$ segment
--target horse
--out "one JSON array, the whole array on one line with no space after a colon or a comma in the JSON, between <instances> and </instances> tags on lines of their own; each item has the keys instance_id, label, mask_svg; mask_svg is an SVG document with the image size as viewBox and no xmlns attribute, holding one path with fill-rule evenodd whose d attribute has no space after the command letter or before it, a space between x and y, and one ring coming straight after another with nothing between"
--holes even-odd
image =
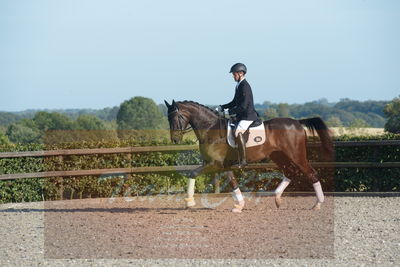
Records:
<instances>
[{"instance_id":1,"label":"horse","mask_svg":"<svg viewBox=\"0 0 400 267\"><path fill-rule=\"evenodd\" d=\"M186 207L190 208L195 206L194 194L195 178L204 173L222 171L228 179L234 193L235 204L232 212L242 213L245 203L233 171L238 159L238 151L227 144L227 131L228 119L216 111L204 105L191 101L174 101L170 104L165 100L168 111L168 117L171 141L176 144L181 143L184 133L193 130L199 142L199 147L204 163L199 167L189 173L186 203ZM276 208L280 207L282 203L282 194L291 181L297 177L301 172L313 186L316 194L316 201L312 208L314 210L320 209L324 200L324 196L317 172L310 164L307 158L307 134L303 126L312 131L316 131L321 141L322 156L328 161L333 159L333 146L328 127L320 117L315 117L306 119L297 120L289 118L274 118L263 122L266 136L265 142L261 145L246 148L247 162L252 163L271 158L285 177L274 191Z\"/></svg>"}]
</instances>

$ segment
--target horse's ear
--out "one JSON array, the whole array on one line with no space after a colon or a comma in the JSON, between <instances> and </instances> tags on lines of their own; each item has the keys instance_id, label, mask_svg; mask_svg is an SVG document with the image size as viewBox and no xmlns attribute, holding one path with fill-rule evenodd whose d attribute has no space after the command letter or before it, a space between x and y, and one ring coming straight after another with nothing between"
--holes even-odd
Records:
<instances>
[{"instance_id":1,"label":"horse's ear","mask_svg":"<svg viewBox=\"0 0 400 267\"><path fill-rule=\"evenodd\" d=\"M174 99L172 102L172 106L175 107L176 107L176 103Z\"/></svg>"},{"instance_id":2,"label":"horse's ear","mask_svg":"<svg viewBox=\"0 0 400 267\"><path fill-rule=\"evenodd\" d=\"M169 108L172 106L165 100L164 101L166 105L168 109Z\"/></svg>"}]
</instances>

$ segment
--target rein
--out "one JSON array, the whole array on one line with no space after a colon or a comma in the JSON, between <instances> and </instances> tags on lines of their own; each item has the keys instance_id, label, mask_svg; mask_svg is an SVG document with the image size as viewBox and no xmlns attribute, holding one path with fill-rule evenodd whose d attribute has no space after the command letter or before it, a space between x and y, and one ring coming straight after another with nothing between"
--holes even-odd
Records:
<instances>
[{"instance_id":1,"label":"rein","mask_svg":"<svg viewBox=\"0 0 400 267\"><path fill-rule=\"evenodd\" d=\"M219 119L219 134L220 138L223 138L222 127L223 126L222 123L224 117L223 116L219 116L218 121Z\"/></svg>"},{"instance_id":2,"label":"rein","mask_svg":"<svg viewBox=\"0 0 400 267\"><path fill-rule=\"evenodd\" d=\"M193 129L189 121L187 121L187 118L180 112L179 108L176 107L175 110L172 111L168 113L168 117L169 116L172 114L177 113L178 119L178 125L179 129L176 129L180 131L182 135L187 133L193 130ZM223 126L225 117L219 114L218 118L219 130L218 128L219 133L219 137L221 138L225 137L223 135ZM188 125L184 130L183 126L185 122Z\"/></svg>"}]
</instances>

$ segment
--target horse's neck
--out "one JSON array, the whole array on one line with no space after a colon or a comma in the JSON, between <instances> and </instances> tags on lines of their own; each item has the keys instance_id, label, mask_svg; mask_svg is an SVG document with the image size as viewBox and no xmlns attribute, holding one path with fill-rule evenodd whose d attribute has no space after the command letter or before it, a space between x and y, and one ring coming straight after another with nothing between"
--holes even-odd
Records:
<instances>
[{"instance_id":1,"label":"horse's neck","mask_svg":"<svg viewBox=\"0 0 400 267\"><path fill-rule=\"evenodd\" d=\"M224 123L224 120L217 115L211 111L199 106L200 107L193 107L190 111L191 114L189 122L191 125L199 141L204 140L210 130L220 129L219 128L221 124L221 127Z\"/></svg>"}]
</instances>

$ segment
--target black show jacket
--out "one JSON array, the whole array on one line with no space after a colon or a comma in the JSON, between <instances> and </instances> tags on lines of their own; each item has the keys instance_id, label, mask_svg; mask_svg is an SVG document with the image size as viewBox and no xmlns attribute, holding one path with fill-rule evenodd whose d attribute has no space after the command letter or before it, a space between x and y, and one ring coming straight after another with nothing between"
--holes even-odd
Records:
<instances>
[{"instance_id":1,"label":"black show jacket","mask_svg":"<svg viewBox=\"0 0 400 267\"><path fill-rule=\"evenodd\" d=\"M236 114L237 119L238 121L243 120L247 120L254 121L258 119L258 117L254 107L254 104L252 90L248 82L244 78L236 89L234 99L230 102L226 104L220 106L224 109L229 109L229 114Z\"/></svg>"}]
</instances>

